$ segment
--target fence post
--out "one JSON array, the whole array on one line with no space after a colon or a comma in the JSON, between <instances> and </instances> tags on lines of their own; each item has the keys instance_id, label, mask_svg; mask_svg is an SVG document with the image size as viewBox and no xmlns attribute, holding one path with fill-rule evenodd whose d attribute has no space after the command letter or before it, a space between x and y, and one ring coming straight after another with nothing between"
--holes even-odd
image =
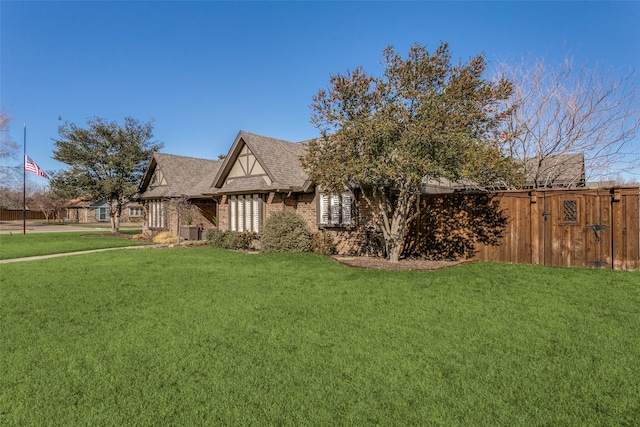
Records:
<instances>
[{"instance_id":1,"label":"fence post","mask_svg":"<svg viewBox=\"0 0 640 427\"><path fill-rule=\"evenodd\" d=\"M540 217L539 212L538 193L535 189L530 192L530 233L531 249L530 247L531 255L531 263L535 265L540 265L540 242L539 229L540 231L539 220Z\"/></svg>"},{"instance_id":2,"label":"fence post","mask_svg":"<svg viewBox=\"0 0 640 427\"><path fill-rule=\"evenodd\" d=\"M612 246L611 250L612 264L612 269L616 270L625 269L625 247L626 247L624 239L624 216L621 189L619 188L612 188L611 206L612 218L611 229L612 237Z\"/></svg>"}]
</instances>

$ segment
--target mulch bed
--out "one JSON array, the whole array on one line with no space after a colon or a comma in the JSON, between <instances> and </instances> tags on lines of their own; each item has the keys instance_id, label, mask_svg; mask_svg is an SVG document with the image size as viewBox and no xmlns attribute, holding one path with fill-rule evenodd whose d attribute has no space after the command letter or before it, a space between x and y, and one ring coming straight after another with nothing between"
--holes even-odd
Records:
<instances>
[{"instance_id":1,"label":"mulch bed","mask_svg":"<svg viewBox=\"0 0 640 427\"><path fill-rule=\"evenodd\" d=\"M332 256L333 260L341 264L351 267L382 270L403 270L407 271L416 270L437 270L450 267L464 263L473 262L470 260L438 260L416 259L402 259L396 263L390 263L386 258L355 256L337 256ZM133 238L133 235L122 233L113 234L109 233L101 234L87 234L82 237L93 237L97 238L106 237L119 237L131 240L141 240ZM200 241L196 242L183 242L183 246L191 246L195 243L205 243ZM236 250L236 252L249 253L259 253L258 251L240 250Z\"/></svg>"},{"instance_id":2,"label":"mulch bed","mask_svg":"<svg viewBox=\"0 0 640 427\"><path fill-rule=\"evenodd\" d=\"M369 257L337 256L331 257L339 263L352 267L371 269L392 270L435 270L450 267L464 263L471 262L470 260L437 260L415 259L402 259L396 263L392 263L383 258Z\"/></svg>"}]
</instances>

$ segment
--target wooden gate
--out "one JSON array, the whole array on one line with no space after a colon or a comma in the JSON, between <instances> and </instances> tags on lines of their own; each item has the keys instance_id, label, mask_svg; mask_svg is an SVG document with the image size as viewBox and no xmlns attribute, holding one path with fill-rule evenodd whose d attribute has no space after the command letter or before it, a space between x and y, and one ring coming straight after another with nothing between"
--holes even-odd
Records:
<instances>
[{"instance_id":1,"label":"wooden gate","mask_svg":"<svg viewBox=\"0 0 640 427\"><path fill-rule=\"evenodd\" d=\"M566 190L562 192L542 192L538 197L539 230L541 241L541 258L536 263L553 266L588 266L612 268L612 229L611 196L608 192L603 194L598 190L593 193Z\"/></svg>"},{"instance_id":2,"label":"wooden gate","mask_svg":"<svg viewBox=\"0 0 640 427\"><path fill-rule=\"evenodd\" d=\"M509 221L499 242L495 245L478 245L478 251L475 258L481 260L559 266L597 267L613 269L636 270L640 267L640 189L635 188L599 188L563 189L540 191L520 191L500 193L500 204Z\"/></svg>"}]
</instances>

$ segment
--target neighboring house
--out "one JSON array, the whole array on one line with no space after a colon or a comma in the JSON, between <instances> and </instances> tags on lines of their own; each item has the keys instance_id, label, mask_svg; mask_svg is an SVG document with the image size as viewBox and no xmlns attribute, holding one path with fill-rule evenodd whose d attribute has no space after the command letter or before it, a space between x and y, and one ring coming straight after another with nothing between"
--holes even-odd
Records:
<instances>
[{"instance_id":1,"label":"neighboring house","mask_svg":"<svg viewBox=\"0 0 640 427\"><path fill-rule=\"evenodd\" d=\"M111 217L110 212L110 206L104 200L100 202L92 204L88 207L93 211L93 217L92 219L96 222L109 222ZM123 221L123 218L120 219Z\"/></svg>"},{"instance_id":2,"label":"neighboring house","mask_svg":"<svg viewBox=\"0 0 640 427\"><path fill-rule=\"evenodd\" d=\"M537 158L528 158L523 163L525 175L525 181L524 188L564 188L585 187L586 185L584 154L560 154L539 159Z\"/></svg>"},{"instance_id":3,"label":"neighboring house","mask_svg":"<svg viewBox=\"0 0 640 427\"><path fill-rule=\"evenodd\" d=\"M105 200L96 203L92 203L81 198L69 201L65 206L67 214L66 217L68 222L83 223L106 222L110 221L110 209ZM144 217L143 204L135 202L127 202L123 208L120 220L122 222L142 222Z\"/></svg>"},{"instance_id":4,"label":"neighboring house","mask_svg":"<svg viewBox=\"0 0 640 427\"><path fill-rule=\"evenodd\" d=\"M85 223L94 222L93 218L90 222L89 218L92 218L91 202L85 200L81 198L77 198L69 201L65 206L67 213L66 217L69 222L81 223Z\"/></svg>"},{"instance_id":5,"label":"neighboring house","mask_svg":"<svg viewBox=\"0 0 640 427\"><path fill-rule=\"evenodd\" d=\"M143 206L141 203L135 202L126 202L123 206L120 216L120 223L142 223L144 217ZM89 222L111 222L111 213L109 204L104 200L100 202L89 205L90 212L91 210L93 215L89 214L90 220Z\"/></svg>"},{"instance_id":6,"label":"neighboring house","mask_svg":"<svg viewBox=\"0 0 640 427\"><path fill-rule=\"evenodd\" d=\"M567 188L586 187L584 154L560 154L539 159L535 158L529 158L519 161L521 170L524 175L524 183L518 187L524 189ZM450 193L455 191L474 190L506 190L510 188L501 182L490 185L481 186L469 181L451 181L445 178L437 180L425 179L422 183L422 193L429 194Z\"/></svg>"}]
</instances>

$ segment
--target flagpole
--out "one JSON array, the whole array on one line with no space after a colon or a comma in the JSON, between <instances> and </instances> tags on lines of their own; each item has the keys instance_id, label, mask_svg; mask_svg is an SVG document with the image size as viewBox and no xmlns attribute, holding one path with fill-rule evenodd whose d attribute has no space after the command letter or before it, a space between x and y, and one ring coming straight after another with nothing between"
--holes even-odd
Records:
<instances>
[{"instance_id":1,"label":"flagpole","mask_svg":"<svg viewBox=\"0 0 640 427\"><path fill-rule=\"evenodd\" d=\"M23 145L24 149L23 162L23 235L26 235L26 166L25 168L26 162L26 124L24 124L24 132Z\"/></svg>"}]
</instances>

